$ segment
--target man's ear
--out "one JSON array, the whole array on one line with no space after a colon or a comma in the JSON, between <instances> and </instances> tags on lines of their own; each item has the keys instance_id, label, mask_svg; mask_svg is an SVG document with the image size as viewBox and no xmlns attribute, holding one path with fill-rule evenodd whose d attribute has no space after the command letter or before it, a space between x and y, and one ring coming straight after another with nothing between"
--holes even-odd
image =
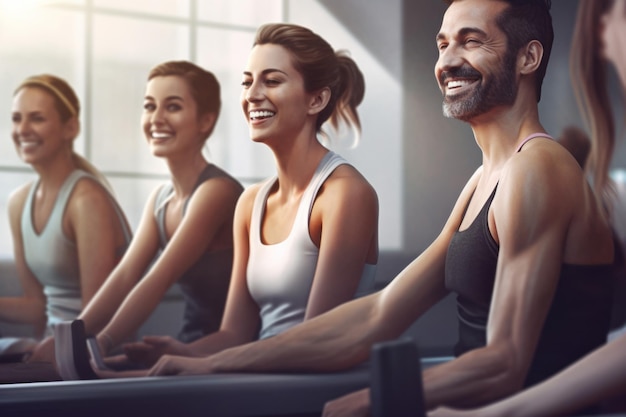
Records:
<instances>
[{"instance_id":1,"label":"man's ear","mask_svg":"<svg viewBox=\"0 0 626 417\"><path fill-rule=\"evenodd\" d=\"M526 45L520 52L518 59L518 65L519 73L523 75L527 75L536 72L540 65L542 60L544 50L542 45L538 40L533 40Z\"/></svg>"},{"instance_id":2,"label":"man's ear","mask_svg":"<svg viewBox=\"0 0 626 417\"><path fill-rule=\"evenodd\" d=\"M325 87L311 95L308 114L314 115L320 113L327 105L329 101L331 96L331 92L329 87Z\"/></svg>"}]
</instances>

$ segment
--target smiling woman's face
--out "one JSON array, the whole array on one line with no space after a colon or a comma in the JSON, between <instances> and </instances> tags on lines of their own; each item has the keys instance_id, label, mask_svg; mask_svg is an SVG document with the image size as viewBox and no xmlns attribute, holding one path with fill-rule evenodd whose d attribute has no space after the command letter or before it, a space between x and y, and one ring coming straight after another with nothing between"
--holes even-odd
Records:
<instances>
[{"instance_id":1,"label":"smiling woman's face","mask_svg":"<svg viewBox=\"0 0 626 417\"><path fill-rule=\"evenodd\" d=\"M53 96L42 88L24 87L14 97L12 111L12 138L19 156L27 163L38 163L48 159L67 148L72 139L65 122L62 122L59 114L56 108Z\"/></svg>"},{"instance_id":2,"label":"smiling woman's face","mask_svg":"<svg viewBox=\"0 0 626 417\"><path fill-rule=\"evenodd\" d=\"M202 124L198 117L196 103L188 84L181 76L157 76L148 81L144 103L144 109L142 117L142 123L145 136L155 156L166 156L171 153L186 150L193 152L200 152L203 145L203 131L206 127Z\"/></svg>"},{"instance_id":3,"label":"smiling woman's face","mask_svg":"<svg viewBox=\"0 0 626 417\"><path fill-rule=\"evenodd\" d=\"M295 137L302 131L308 115L308 105L312 95L305 91L304 80L299 71L294 67L290 52L282 46L271 44L264 44L253 47L246 68L243 74L241 101L243 111L249 126L251 138L256 141L263 142L270 138L284 138Z\"/></svg>"}]
</instances>

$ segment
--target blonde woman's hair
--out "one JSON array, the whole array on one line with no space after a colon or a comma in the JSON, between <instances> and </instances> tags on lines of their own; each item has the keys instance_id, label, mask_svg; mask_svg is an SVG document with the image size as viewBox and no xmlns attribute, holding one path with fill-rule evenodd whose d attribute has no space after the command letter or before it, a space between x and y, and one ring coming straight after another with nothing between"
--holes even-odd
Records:
<instances>
[{"instance_id":1,"label":"blonde woman's hair","mask_svg":"<svg viewBox=\"0 0 626 417\"><path fill-rule=\"evenodd\" d=\"M615 127L608 89L607 76L607 64L601 55L600 22L602 15L610 5L610 0L580 0L571 48L570 61L570 69L574 90L579 108L585 123L590 132L591 140L591 149L586 168L591 177L594 191L611 212L610 203L613 199L614 187L609 175L609 169L615 146Z\"/></svg>"},{"instance_id":2,"label":"blonde woman's hair","mask_svg":"<svg viewBox=\"0 0 626 417\"><path fill-rule=\"evenodd\" d=\"M14 91L14 95L24 88L38 88L50 94L54 100L54 105L59 115L61 121L65 123L74 118L78 121L80 113L80 103L76 94L70 85L64 80L59 77L48 74L42 74L29 77L22 82ZM111 186L106 178L95 166L82 156L76 153L73 149L73 142L71 142L71 149L72 159L77 168L85 171L97 178L112 194L113 191Z\"/></svg>"}]
</instances>

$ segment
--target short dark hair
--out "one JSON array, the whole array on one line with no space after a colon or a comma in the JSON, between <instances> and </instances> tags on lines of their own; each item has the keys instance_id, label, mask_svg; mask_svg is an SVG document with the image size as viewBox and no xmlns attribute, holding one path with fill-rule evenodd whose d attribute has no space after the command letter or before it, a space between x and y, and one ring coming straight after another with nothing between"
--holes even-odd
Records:
<instances>
[{"instance_id":1,"label":"short dark hair","mask_svg":"<svg viewBox=\"0 0 626 417\"><path fill-rule=\"evenodd\" d=\"M189 61L182 60L178 61L169 61L159 64L151 69L148 76L148 80L161 76L177 76L182 78L188 83L192 96L196 102L198 117L208 113L212 113L216 115L216 121L213 126L207 134L205 139L210 136L216 123L220 113L221 107L220 84L214 74Z\"/></svg>"},{"instance_id":2,"label":"short dark hair","mask_svg":"<svg viewBox=\"0 0 626 417\"><path fill-rule=\"evenodd\" d=\"M546 72L552 48L554 37L552 18L550 14L551 0L493 0L503 2L509 5L498 17L496 23L500 29L504 32L507 37L507 44L509 51L516 53L521 48L533 40L537 40L542 44L544 51L541 63L536 73L536 86L537 102L541 97L541 91L542 85ZM458 0L443 0L448 6Z\"/></svg>"}]
</instances>

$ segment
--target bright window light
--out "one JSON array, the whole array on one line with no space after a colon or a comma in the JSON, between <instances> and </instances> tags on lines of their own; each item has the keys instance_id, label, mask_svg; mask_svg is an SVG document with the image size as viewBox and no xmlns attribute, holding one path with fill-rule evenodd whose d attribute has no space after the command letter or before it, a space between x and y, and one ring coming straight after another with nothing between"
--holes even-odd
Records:
<instances>
[{"instance_id":1,"label":"bright window light","mask_svg":"<svg viewBox=\"0 0 626 417\"><path fill-rule=\"evenodd\" d=\"M59 1L49 0L0 0L0 10L5 13L13 13L17 14L27 12L31 10L40 6L44 6L56 3Z\"/></svg>"}]
</instances>

